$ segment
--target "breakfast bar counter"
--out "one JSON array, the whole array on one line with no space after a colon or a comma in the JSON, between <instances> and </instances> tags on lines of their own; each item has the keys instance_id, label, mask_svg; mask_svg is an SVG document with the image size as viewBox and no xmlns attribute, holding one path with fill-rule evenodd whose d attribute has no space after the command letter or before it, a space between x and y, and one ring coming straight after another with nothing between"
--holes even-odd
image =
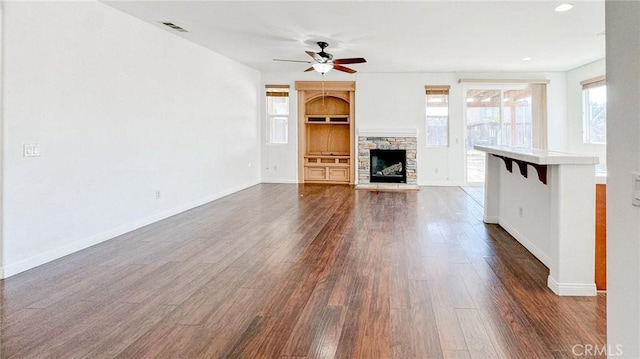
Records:
<instances>
[{"instance_id":1,"label":"breakfast bar counter","mask_svg":"<svg viewBox=\"0 0 640 359\"><path fill-rule=\"evenodd\" d=\"M543 150L517 148L506 146L475 146L476 150L486 152L484 222L499 224L551 270L546 284L556 295L579 296L592 296L596 294L594 276L595 234L595 193L596 175L595 166L598 162L598 157Z\"/></svg>"}]
</instances>

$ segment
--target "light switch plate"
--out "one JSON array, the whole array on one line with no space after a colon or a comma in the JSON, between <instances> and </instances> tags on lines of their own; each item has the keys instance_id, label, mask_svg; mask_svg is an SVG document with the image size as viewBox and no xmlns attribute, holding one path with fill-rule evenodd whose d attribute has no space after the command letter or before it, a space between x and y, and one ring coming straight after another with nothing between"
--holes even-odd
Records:
<instances>
[{"instance_id":1,"label":"light switch plate","mask_svg":"<svg viewBox=\"0 0 640 359\"><path fill-rule=\"evenodd\" d=\"M640 207L640 172L632 172L632 184L633 188L632 195L632 205L635 206Z\"/></svg>"},{"instance_id":2,"label":"light switch plate","mask_svg":"<svg viewBox=\"0 0 640 359\"><path fill-rule=\"evenodd\" d=\"M24 144L23 151L24 158L25 157L35 157L40 156L40 145L38 144Z\"/></svg>"}]
</instances>

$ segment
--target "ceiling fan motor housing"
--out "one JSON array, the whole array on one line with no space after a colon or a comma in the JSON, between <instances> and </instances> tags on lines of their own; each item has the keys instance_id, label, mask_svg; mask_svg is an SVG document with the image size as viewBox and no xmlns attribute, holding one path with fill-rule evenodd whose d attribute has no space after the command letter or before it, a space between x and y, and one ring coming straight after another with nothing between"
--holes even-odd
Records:
<instances>
[{"instance_id":1,"label":"ceiling fan motor housing","mask_svg":"<svg viewBox=\"0 0 640 359\"><path fill-rule=\"evenodd\" d=\"M321 57L325 59L325 61L330 61L333 59L333 55L324 51L325 48L328 47L328 43L320 41L319 42L316 42L321 49L321 51L317 54Z\"/></svg>"}]
</instances>

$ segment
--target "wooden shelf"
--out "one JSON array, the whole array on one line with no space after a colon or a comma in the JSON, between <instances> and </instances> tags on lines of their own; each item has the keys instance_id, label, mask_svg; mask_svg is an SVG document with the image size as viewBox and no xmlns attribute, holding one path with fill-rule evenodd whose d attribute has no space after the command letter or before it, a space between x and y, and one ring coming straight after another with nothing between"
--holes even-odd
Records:
<instances>
[{"instance_id":1,"label":"wooden shelf","mask_svg":"<svg viewBox=\"0 0 640 359\"><path fill-rule=\"evenodd\" d=\"M350 123L348 115L308 115L304 117L307 124L342 124L347 125Z\"/></svg>"},{"instance_id":2,"label":"wooden shelf","mask_svg":"<svg viewBox=\"0 0 640 359\"><path fill-rule=\"evenodd\" d=\"M312 157L316 158L320 157L325 158L350 158L350 155L347 153L330 153L320 152L314 153L316 152L311 152L304 156L307 157Z\"/></svg>"},{"instance_id":3,"label":"wooden shelf","mask_svg":"<svg viewBox=\"0 0 640 359\"><path fill-rule=\"evenodd\" d=\"M346 166L350 166L350 156L317 156L311 155L309 156L305 156L305 166L325 166L329 167L340 166L344 167Z\"/></svg>"}]
</instances>

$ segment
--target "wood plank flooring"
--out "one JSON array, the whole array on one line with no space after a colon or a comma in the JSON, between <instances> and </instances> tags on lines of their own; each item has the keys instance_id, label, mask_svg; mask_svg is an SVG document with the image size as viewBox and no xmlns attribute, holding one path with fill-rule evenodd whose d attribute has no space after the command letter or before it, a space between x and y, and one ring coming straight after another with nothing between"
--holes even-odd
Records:
<instances>
[{"instance_id":1,"label":"wood plank flooring","mask_svg":"<svg viewBox=\"0 0 640 359\"><path fill-rule=\"evenodd\" d=\"M358 358L572 358L575 345L606 345L606 297L557 297L546 287L547 269L498 226L482 224L482 206L459 187L424 187L418 192L381 192L357 191L347 186L262 184L111 240L0 282L0 354L2 358Z\"/></svg>"}]
</instances>

